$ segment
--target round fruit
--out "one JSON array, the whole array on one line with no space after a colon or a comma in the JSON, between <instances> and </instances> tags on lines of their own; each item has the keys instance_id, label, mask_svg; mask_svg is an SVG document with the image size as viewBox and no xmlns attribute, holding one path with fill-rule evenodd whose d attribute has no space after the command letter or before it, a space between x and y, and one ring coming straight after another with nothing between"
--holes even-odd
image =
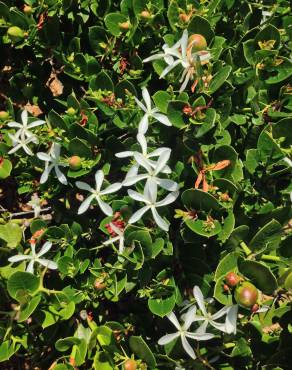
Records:
<instances>
[{"instance_id":1,"label":"round fruit","mask_svg":"<svg viewBox=\"0 0 292 370\"><path fill-rule=\"evenodd\" d=\"M69 166L71 170L78 170L80 169L82 165L81 164L81 159L80 157L75 155L76 156L72 156L69 160Z\"/></svg>"},{"instance_id":2,"label":"round fruit","mask_svg":"<svg viewBox=\"0 0 292 370\"><path fill-rule=\"evenodd\" d=\"M137 365L135 360L131 359L129 359L125 362L124 366L124 370L135 370L137 369Z\"/></svg>"},{"instance_id":3,"label":"round fruit","mask_svg":"<svg viewBox=\"0 0 292 370\"><path fill-rule=\"evenodd\" d=\"M194 52L204 50L207 48L207 43L205 37L200 34L194 34L190 36L188 40L188 47L194 51Z\"/></svg>"},{"instance_id":4,"label":"round fruit","mask_svg":"<svg viewBox=\"0 0 292 370\"><path fill-rule=\"evenodd\" d=\"M229 272L225 277L225 280L228 286L230 287L234 287L239 283L240 279L240 278L237 274L233 272Z\"/></svg>"},{"instance_id":5,"label":"round fruit","mask_svg":"<svg viewBox=\"0 0 292 370\"><path fill-rule=\"evenodd\" d=\"M66 112L67 112L68 115L72 116L76 114L76 110L72 107L69 107Z\"/></svg>"},{"instance_id":6,"label":"round fruit","mask_svg":"<svg viewBox=\"0 0 292 370\"><path fill-rule=\"evenodd\" d=\"M180 20L185 23L189 21L189 16L185 13L180 13L179 16Z\"/></svg>"},{"instance_id":7,"label":"round fruit","mask_svg":"<svg viewBox=\"0 0 292 370\"><path fill-rule=\"evenodd\" d=\"M147 10L145 10L141 12L140 15L141 17L147 19L151 17L151 15L149 11Z\"/></svg>"},{"instance_id":8,"label":"round fruit","mask_svg":"<svg viewBox=\"0 0 292 370\"><path fill-rule=\"evenodd\" d=\"M103 282L104 281L100 279L96 279L94 283L94 286L96 290L103 290L106 286L107 285Z\"/></svg>"},{"instance_id":9,"label":"round fruit","mask_svg":"<svg viewBox=\"0 0 292 370\"><path fill-rule=\"evenodd\" d=\"M239 305L244 306L242 307L250 308L256 304L258 297L258 291L257 289L252 283L248 282L243 282L241 285L236 288L235 293L235 299Z\"/></svg>"},{"instance_id":10,"label":"round fruit","mask_svg":"<svg viewBox=\"0 0 292 370\"><path fill-rule=\"evenodd\" d=\"M33 9L32 8L31 6L25 4L23 10L23 12L29 15L31 14Z\"/></svg>"},{"instance_id":11,"label":"round fruit","mask_svg":"<svg viewBox=\"0 0 292 370\"><path fill-rule=\"evenodd\" d=\"M0 120L4 121L8 119L9 115L10 114L6 111L0 111Z\"/></svg>"},{"instance_id":12,"label":"round fruit","mask_svg":"<svg viewBox=\"0 0 292 370\"><path fill-rule=\"evenodd\" d=\"M21 41L25 36L25 32L20 28L16 26L13 26L8 28L7 33L12 42L16 42Z\"/></svg>"},{"instance_id":13,"label":"round fruit","mask_svg":"<svg viewBox=\"0 0 292 370\"><path fill-rule=\"evenodd\" d=\"M129 29L131 25L129 21L127 21L125 22L119 23L119 25L120 29L124 30L128 30Z\"/></svg>"}]
</instances>

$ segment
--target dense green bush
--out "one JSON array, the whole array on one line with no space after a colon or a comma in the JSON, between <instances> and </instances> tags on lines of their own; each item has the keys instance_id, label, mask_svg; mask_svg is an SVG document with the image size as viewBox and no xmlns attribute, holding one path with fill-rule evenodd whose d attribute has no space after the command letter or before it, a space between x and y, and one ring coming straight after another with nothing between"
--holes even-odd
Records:
<instances>
[{"instance_id":1,"label":"dense green bush","mask_svg":"<svg viewBox=\"0 0 292 370\"><path fill-rule=\"evenodd\" d=\"M291 369L292 334L291 295L292 282L291 217L292 70L291 57L292 18L289 1L197 0L5 0L0 2L0 131L0 293L0 369L160 369Z\"/></svg>"}]
</instances>

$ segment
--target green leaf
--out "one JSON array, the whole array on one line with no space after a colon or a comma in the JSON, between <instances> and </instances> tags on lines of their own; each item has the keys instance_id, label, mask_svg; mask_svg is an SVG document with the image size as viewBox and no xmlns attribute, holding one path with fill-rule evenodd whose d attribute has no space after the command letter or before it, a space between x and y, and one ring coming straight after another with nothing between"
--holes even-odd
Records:
<instances>
[{"instance_id":1,"label":"green leaf","mask_svg":"<svg viewBox=\"0 0 292 370\"><path fill-rule=\"evenodd\" d=\"M104 19L105 24L110 33L115 36L119 36L121 33L121 29L119 24L123 23L128 21L128 19L124 14L118 13L108 13Z\"/></svg>"},{"instance_id":2,"label":"green leaf","mask_svg":"<svg viewBox=\"0 0 292 370\"><path fill-rule=\"evenodd\" d=\"M214 298L219 302L224 305L232 305L233 301L232 298L232 294L223 290L223 286L225 283L225 277L224 275L217 279L214 290Z\"/></svg>"},{"instance_id":3,"label":"green leaf","mask_svg":"<svg viewBox=\"0 0 292 370\"><path fill-rule=\"evenodd\" d=\"M0 362L8 361L13 354L16 353L20 346L20 344L15 344L15 342L10 342L9 340L5 340L7 341L2 342L0 346Z\"/></svg>"},{"instance_id":4,"label":"green leaf","mask_svg":"<svg viewBox=\"0 0 292 370\"><path fill-rule=\"evenodd\" d=\"M12 168L12 163L7 159L0 158L0 179L4 179L8 177L10 175Z\"/></svg>"},{"instance_id":5,"label":"green leaf","mask_svg":"<svg viewBox=\"0 0 292 370\"><path fill-rule=\"evenodd\" d=\"M101 352L96 352L95 357L94 355L93 366L94 370L111 370L113 369L113 365L110 357L107 352L103 351L99 351Z\"/></svg>"},{"instance_id":6,"label":"green leaf","mask_svg":"<svg viewBox=\"0 0 292 370\"><path fill-rule=\"evenodd\" d=\"M141 336L131 336L129 340L129 344L132 351L134 353L142 360L146 362L149 367L152 368L156 367L156 361L154 356L152 352Z\"/></svg>"},{"instance_id":7,"label":"green leaf","mask_svg":"<svg viewBox=\"0 0 292 370\"><path fill-rule=\"evenodd\" d=\"M217 220L213 220L211 225L205 221L196 219L198 220L187 219L186 221L185 219L185 224L194 232L198 234L206 237L210 237L216 235L221 232L221 226L219 221Z\"/></svg>"},{"instance_id":8,"label":"green leaf","mask_svg":"<svg viewBox=\"0 0 292 370\"><path fill-rule=\"evenodd\" d=\"M280 33L278 29L274 26L270 24L268 25L260 31L258 33L254 39L255 46L258 48L259 48L258 42L263 42L271 40L275 40L274 49L275 49L279 48L281 39Z\"/></svg>"},{"instance_id":9,"label":"green leaf","mask_svg":"<svg viewBox=\"0 0 292 370\"><path fill-rule=\"evenodd\" d=\"M219 210L221 207L219 203L215 197L208 193L198 189L188 189L183 192L181 196L182 201L185 207L190 210L197 210L195 211L203 210L207 212L211 210Z\"/></svg>"},{"instance_id":10,"label":"green leaf","mask_svg":"<svg viewBox=\"0 0 292 370\"><path fill-rule=\"evenodd\" d=\"M239 253L235 252L231 252L224 257L222 258L217 267L215 273L215 278L214 276L215 281L216 281L223 276L225 277L225 275L229 272L237 272L238 270L237 264L239 255Z\"/></svg>"},{"instance_id":11,"label":"green leaf","mask_svg":"<svg viewBox=\"0 0 292 370\"><path fill-rule=\"evenodd\" d=\"M210 43L214 37L214 33L212 29L210 24L207 19L199 16L194 16L196 17L193 17L189 25L188 24L188 29L189 35L194 34L200 34L204 36L206 38L207 44L211 44Z\"/></svg>"},{"instance_id":12,"label":"green leaf","mask_svg":"<svg viewBox=\"0 0 292 370\"><path fill-rule=\"evenodd\" d=\"M18 322L22 322L28 319L30 315L34 312L38 305L41 299L41 296L35 296L28 302L20 306L20 314L18 320Z\"/></svg>"},{"instance_id":13,"label":"green leaf","mask_svg":"<svg viewBox=\"0 0 292 370\"><path fill-rule=\"evenodd\" d=\"M22 236L22 231L21 227L17 224L11 221L8 222L8 223L4 225L0 225L0 238L6 242L8 247L11 248L16 248L19 244L21 242Z\"/></svg>"},{"instance_id":14,"label":"green leaf","mask_svg":"<svg viewBox=\"0 0 292 370\"><path fill-rule=\"evenodd\" d=\"M274 141L270 134L266 131L262 131L258 139L257 146L259 157L262 162L265 162L273 160L278 160L284 157L284 155L277 143Z\"/></svg>"},{"instance_id":15,"label":"green leaf","mask_svg":"<svg viewBox=\"0 0 292 370\"><path fill-rule=\"evenodd\" d=\"M259 262L248 260L239 260L238 264L239 270L244 276L251 280L252 283L265 294L272 294L278 287L276 278L269 268Z\"/></svg>"},{"instance_id":16,"label":"green leaf","mask_svg":"<svg viewBox=\"0 0 292 370\"><path fill-rule=\"evenodd\" d=\"M172 311L174 307L176 302L176 298L174 294L172 296L165 298L149 298L148 301L148 306L151 312L158 316L163 317Z\"/></svg>"},{"instance_id":17,"label":"green leaf","mask_svg":"<svg viewBox=\"0 0 292 370\"><path fill-rule=\"evenodd\" d=\"M58 351L63 352L67 351L68 350L74 345L78 345L81 343L81 339L80 339L76 337L66 337L68 338L64 338L57 340L56 344L55 342L55 347Z\"/></svg>"},{"instance_id":18,"label":"green leaf","mask_svg":"<svg viewBox=\"0 0 292 370\"><path fill-rule=\"evenodd\" d=\"M93 91L101 90L114 91L114 86L112 81L110 77L105 71L101 71L94 77L90 80L90 84L89 85L90 89L95 90Z\"/></svg>"},{"instance_id":19,"label":"green leaf","mask_svg":"<svg viewBox=\"0 0 292 370\"><path fill-rule=\"evenodd\" d=\"M152 98L157 108L163 113L167 113L167 111L168 103L169 103L171 99L171 95L165 91L161 90L155 93Z\"/></svg>"},{"instance_id":20,"label":"green leaf","mask_svg":"<svg viewBox=\"0 0 292 370\"><path fill-rule=\"evenodd\" d=\"M250 344L248 343L247 342L245 338L239 338L239 339L236 343L235 347L233 348L231 353L231 357L235 357L239 356L242 357L246 357L250 356L252 352L251 351Z\"/></svg>"},{"instance_id":21,"label":"green leaf","mask_svg":"<svg viewBox=\"0 0 292 370\"><path fill-rule=\"evenodd\" d=\"M183 109L187 104L186 102L182 101L169 101L167 108L167 115L170 121L173 125L175 127L179 128L183 127L187 124L186 123L184 119Z\"/></svg>"},{"instance_id":22,"label":"green leaf","mask_svg":"<svg viewBox=\"0 0 292 370\"><path fill-rule=\"evenodd\" d=\"M72 155L77 155L81 157L87 158L91 158L92 157L92 153L90 145L89 147L86 141L78 138L75 138L71 140L68 147L69 150Z\"/></svg>"},{"instance_id":23,"label":"green leaf","mask_svg":"<svg viewBox=\"0 0 292 370\"><path fill-rule=\"evenodd\" d=\"M273 250L279 246L281 240L282 228L281 224L277 221L273 219L261 228L255 235L249 243L249 247L252 251L256 251L261 250L269 251Z\"/></svg>"},{"instance_id":24,"label":"green leaf","mask_svg":"<svg viewBox=\"0 0 292 370\"><path fill-rule=\"evenodd\" d=\"M64 130L67 130L67 125L66 123L60 115L53 110L51 110L48 115L48 120L52 126L52 127L56 128L60 128Z\"/></svg>"},{"instance_id":25,"label":"green leaf","mask_svg":"<svg viewBox=\"0 0 292 370\"><path fill-rule=\"evenodd\" d=\"M209 93L212 94L218 90L228 78L232 70L232 67L230 66L225 66L222 68L216 73L215 74L212 79L209 86Z\"/></svg>"},{"instance_id":26,"label":"green leaf","mask_svg":"<svg viewBox=\"0 0 292 370\"><path fill-rule=\"evenodd\" d=\"M39 288L40 286L40 279L34 275L30 273L26 272L20 272L18 271L11 275L7 283L7 289L10 296L15 299L18 300L18 294L21 293L25 293L32 294L36 292Z\"/></svg>"}]
</instances>

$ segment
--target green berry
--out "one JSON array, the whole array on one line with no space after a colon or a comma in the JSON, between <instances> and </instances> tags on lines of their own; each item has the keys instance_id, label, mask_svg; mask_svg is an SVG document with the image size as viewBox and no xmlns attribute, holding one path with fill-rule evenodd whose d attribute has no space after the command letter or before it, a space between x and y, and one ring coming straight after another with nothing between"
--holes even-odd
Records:
<instances>
[{"instance_id":1,"label":"green berry","mask_svg":"<svg viewBox=\"0 0 292 370\"><path fill-rule=\"evenodd\" d=\"M12 42L18 42L22 40L25 36L25 32L20 28L16 26L13 26L8 28L7 33Z\"/></svg>"},{"instance_id":2,"label":"green berry","mask_svg":"<svg viewBox=\"0 0 292 370\"><path fill-rule=\"evenodd\" d=\"M0 120L3 121L7 120L9 117L9 113L6 111L0 111Z\"/></svg>"}]
</instances>

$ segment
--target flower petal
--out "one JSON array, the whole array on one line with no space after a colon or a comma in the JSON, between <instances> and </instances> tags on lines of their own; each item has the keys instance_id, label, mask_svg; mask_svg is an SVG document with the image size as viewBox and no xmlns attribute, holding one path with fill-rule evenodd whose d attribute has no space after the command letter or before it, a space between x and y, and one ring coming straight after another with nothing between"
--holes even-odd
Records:
<instances>
[{"instance_id":1,"label":"flower petal","mask_svg":"<svg viewBox=\"0 0 292 370\"><path fill-rule=\"evenodd\" d=\"M52 160L50 156L46 153L42 152L38 152L40 153L37 153L37 157L41 160L48 162L51 162Z\"/></svg>"},{"instance_id":2,"label":"flower petal","mask_svg":"<svg viewBox=\"0 0 292 370\"><path fill-rule=\"evenodd\" d=\"M27 128L30 129L44 124L46 122L42 120L37 120L33 122L32 122L29 124L28 124Z\"/></svg>"},{"instance_id":3,"label":"flower petal","mask_svg":"<svg viewBox=\"0 0 292 370\"><path fill-rule=\"evenodd\" d=\"M64 174L62 173L57 165L54 166L55 172L60 183L64 184L62 185L67 185L68 183L66 178Z\"/></svg>"},{"instance_id":4,"label":"flower petal","mask_svg":"<svg viewBox=\"0 0 292 370\"><path fill-rule=\"evenodd\" d=\"M184 335L181 336L182 345L185 351L192 359L196 359L196 357L195 353L193 349L189 343Z\"/></svg>"},{"instance_id":5,"label":"flower petal","mask_svg":"<svg viewBox=\"0 0 292 370\"><path fill-rule=\"evenodd\" d=\"M133 199L137 201L143 202L145 203L149 203L149 200L143 195L137 192L130 189L129 191L128 189L128 195Z\"/></svg>"},{"instance_id":6,"label":"flower petal","mask_svg":"<svg viewBox=\"0 0 292 370\"><path fill-rule=\"evenodd\" d=\"M177 319L176 314L175 316L174 312L169 312L171 313L167 314L167 317L175 327L179 330L181 330L181 326Z\"/></svg>"},{"instance_id":7,"label":"flower petal","mask_svg":"<svg viewBox=\"0 0 292 370\"><path fill-rule=\"evenodd\" d=\"M40 258L36 259L37 262L46 267L49 269L57 269L58 267L57 263L56 263L53 261L46 259L38 259Z\"/></svg>"},{"instance_id":8,"label":"flower petal","mask_svg":"<svg viewBox=\"0 0 292 370\"><path fill-rule=\"evenodd\" d=\"M84 200L81 204L78 210L78 213L79 215L84 213L85 212L86 212L95 196L96 195L92 194Z\"/></svg>"},{"instance_id":9,"label":"flower petal","mask_svg":"<svg viewBox=\"0 0 292 370\"><path fill-rule=\"evenodd\" d=\"M204 321L199 327L196 331L196 334L202 334L206 333L206 330L209 322L207 321L209 320L204 319Z\"/></svg>"},{"instance_id":10,"label":"flower petal","mask_svg":"<svg viewBox=\"0 0 292 370\"><path fill-rule=\"evenodd\" d=\"M133 214L132 215L129 220L128 223L131 224L136 223L144 214L145 213L150 209L150 206L144 206Z\"/></svg>"},{"instance_id":11,"label":"flower petal","mask_svg":"<svg viewBox=\"0 0 292 370\"><path fill-rule=\"evenodd\" d=\"M26 269L26 272L32 273L33 275L34 271L34 266L35 260L31 260L28 265Z\"/></svg>"},{"instance_id":12,"label":"flower petal","mask_svg":"<svg viewBox=\"0 0 292 370\"><path fill-rule=\"evenodd\" d=\"M204 316L207 316L207 312L205 306L204 298L201 290L198 286L194 286L193 290L193 294L199 307L201 311Z\"/></svg>"},{"instance_id":13,"label":"flower petal","mask_svg":"<svg viewBox=\"0 0 292 370\"><path fill-rule=\"evenodd\" d=\"M157 196L157 186L156 181L152 178L150 177L147 181L144 190L144 196L150 201L148 202L153 204L156 202Z\"/></svg>"},{"instance_id":14,"label":"flower petal","mask_svg":"<svg viewBox=\"0 0 292 370\"><path fill-rule=\"evenodd\" d=\"M186 330L188 330L194 320L195 315L196 311L196 307L194 306L187 311L187 312L184 318L184 323L183 328Z\"/></svg>"},{"instance_id":15,"label":"flower petal","mask_svg":"<svg viewBox=\"0 0 292 370\"><path fill-rule=\"evenodd\" d=\"M100 190L100 195L104 195L109 194L116 192L121 189L122 185L122 183L116 183L109 185L107 188L101 191Z\"/></svg>"},{"instance_id":16,"label":"flower petal","mask_svg":"<svg viewBox=\"0 0 292 370\"><path fill-rule=\"evenodd\" d=\"M185 333L186 337L197 340L197 341L204 340L209 340L213 338L214 338L214 334L208 333L195 333L187 332Z\"/></svg>"},{"instance_id":17,"label":"flower petal","mask_svg":"<svg viewBox=\"0 0 292 370\"><path fill-rule=\"evenodd\" d=\"M98 170L95 175L96 189L98 192L101 188L102 184L104 180L104 174L102 170Z\"/></svg>"},{"instance_id":18,"label":"flower petal","mask_svg":"<svg viewBox=\"0 0 292 370\"><path fill-rule=\"evenodd\" d=\"M79 181L78 181L75 183L78 188L82 190L85 190L91 192L95 191L87 184L87 183Z\"/></svg>"},{"instance_id":19,"label":"flower petal","mask_svg":"<svg viewBox=\"0 0 292 370\"><path fill-rule=\"evenodd\" d=\"M127 176L123 182L122 185L125 186L132 186L132 185L137 183L138 182L147 178L148 178L149 175L147 174L140 174L142 175L137 175L129 177Z\"/></svg>"},{"instance_id":20,"label":"flower petal","mask_svg":"<svg viewBox=\"0 0 292 370\"><path fill-rule=\"evenodd\" d=\"M157 210L153 207L151 207L152 214L155 221L158 226L163 230L168 231L169 229L169 224L163 220L163 218L158 214Z\"/></svg>"},{"instance_id":21,"label":"flower petal","mask_svg":"<svg viewBox=\"0 0 292 370\"><path fill-rule=\"evenodd\" d=\"M40 181L41 184L45 183L48 179L48 177L51 171L54 166L52 163L51 165L47 166L46 165L43 173L41 176Z\"/></svg>"},{"instance_id":22,"label":"flower petal","mask_svg":"<svg viewBox=\"0 0 292 370\"><path fill-rule=\"evenodd\" d=\"M172 342L172 341L180 336L180 334L178 331L177 333L169 334L167 334L162 337L158 340L158 344L160 345L164 345L169 343Z\"/></svg>"},{"instance_id":23,"label":"flower petal","mask_svg":"<svg viewBox=\"0 0 292 370\"><path fill-rule=\"evenodd\" d=\"M111 238L102 243L104 245L108 245L113 243L119 240L120 238L120 236L115 236L117 237Z\"/></svg>"},{"instance_id":24,"label":"flower petal","mask_svg":"<svg viewBox=\"0 0 292 370\"><path fill-rule=\"evenodd\" d=\"M24 109L21 114L21 120L23 124L23 126L27 126L28 117L28 113L27 110Z\"/></svg>"},{"instance_id":25,"label":"flower petal","mask_svg":"<svg viewBox=\"0 0 292 370\"><path fill-rule=\"evenodd\" d=\"M172 124L166 115L159 113L154 113L152 116L158 121L167 126L172 126Z\"/></svg>"},{"instance_id":26,"label":"flower petal","mask_svg":"<svg viewBox=\"0 0 292 370\"><path fill-rule=\"evenodd\" d=\"M162 200L156 203L156 207L166 206L167 205L172 203L176 200L179 195L179 192L177 191L175 192L173 192L169 194Z\"/></svg>"},{"instance_id":27,"label":"flower petal","mask_svg":"<svg viewBox=\"0 0 292 370\"><path fill-rule=\"evenodd\" d=\"M122 152L119 152L114 155L118 158L124 158L129 157L134 155L134 152L132 151L126 151Z\"/></svg>"},{"instance_id":28,"label":"flower petal","mask_svg":"<svg viewBox=\"0 0 292 370\"><path fill-rule=\"evenodd\" d=\"M220 318L226 314L227 314L228 310L229 312L230 306L225 306L213 315L212 316L212 320L218 320L216 319Z\"/></svg>"},{"instance_id":29,"label":"flower petal","mask_svg":"<svg viewBox=\"0 0 292 370\"><path fill-rule=\"evenodd\" d=\"M40 257L47 253L51 248L52 247L52 243L48 241L47 242L46 241L40 250L37 254L37 257Z\"/></svg>"},{"instance_id":30,"label":"flower petal","mask_svg":"<svg viewBox=\"0 0 292 370\"><path fill-rule=\"evenodd\" d=\"M142 102L141 102L134 96L135 101L137 105L138 105L140 109L144 111L146 114L147 110L147 109Z\"/></svg>"},{"instance_id":31,"label":"flower petal","mask_svg":"<svg viewBox=\"0 0 292 370\"><path fill-rule=\"evenodd\" d=\"M149 124L148 119L148 114L146 113L142 118L139 123L138 132L139 134L143 134L143 135L147 132Z\"/></svg>"},{"instance_id":32,"label":"flower petal","mask_svg":"<svg viewBox=\"0 0 292 370\"><path fill-rule=\"evenodd\" d=\"M238 305L232 305L229 309L229 310L226 317L226 323L225 321L226 327L226 332L229 334L234 333L232 334L236 334L237 317L238 309Z\"/></svg>"},{"instance_id":33,"label":"flower petal","mask_svg":"<svg viewBox=\"0 0 292 370\"><path fill-rule=\"evenodd\" d=\"M145 157L147 154L147 143L146 138L143 133L138 133L137 136L137 141L138 141L140 145L142 150L142 153Z\"/></svg>"},{"instance_id":34,"label":"flower petal","mask_svg":"<svg viewBox=\"0 0 292 370\"><path fill-rule=\"evenodd\" d=\"M152 168L145 157L140 153L135 151L134 156L135 159L139 165L145 168L148 173L152 173L153 172Z\"/></svg>"},{"instance_id":35,"label":"flower petal","mask_svg":"<svg viewBox=\"0 0 292 370\"><path fill-rule=\"evenodd\" d=\"M147 158L150 158L159 156L165 151L171 151L171 149L170 148L162 147L160 148L158 148L153 151L147 155Z\"/></svg>"},{"instance_id":36,"label":"flower petal","mask_svg":"<svg viewBox=\"0 0 292 370\"><path fill-rule=\"evenodd\" d=\"M102 200L101 201L100 197L97 197L97 201L101 210L102 210L102 212L108 216L112 216L113 212L112 208L106 203Z\"/></svg>"},{"instance_id":37,"label":"flower petal","mask_svg":"<svg viewBox=\"0 0 292 370\"><path fill-rule=\"evenodd\" d=\"M166 164L169 159L171 152L169 151L165 151L159 156L155 169L155 175L156 175L164 168Z\"/></svg>"},{"instance_id":38,"label":"flower petal","mask_svg":"<svg viewBox=\"0 0 292 370\"><path fill-rule=\"evenodd\" d=\"M148 112L151 111L151 98L149 93L146 87L143 87L142 89L142 93L143 99L146 105L146 106Z\"/></svg>"},{"instance_id":39,"label":"flower petal","mask_svg":"<svg viewBox=\"0 0 292 370\"><path fill-rule=\"evenodd\" d=\"M17 262L19 262L25 260L31 259L31 256L29 255L17 255L13 256L9 258L8 257L8 261L12 263Z\"/></svg>"},{"instance_id":40,"label":"flower petal","mask_svg":"<svg viewBox=\"0 0 292 370\"><path fill-rule=\"evenodd\" d=\"M177 191L179 187L179 184L172 180L168 179L158 179L158 177L156 181L159 186L168 191Z\"/></svg>"}]
</instances>

